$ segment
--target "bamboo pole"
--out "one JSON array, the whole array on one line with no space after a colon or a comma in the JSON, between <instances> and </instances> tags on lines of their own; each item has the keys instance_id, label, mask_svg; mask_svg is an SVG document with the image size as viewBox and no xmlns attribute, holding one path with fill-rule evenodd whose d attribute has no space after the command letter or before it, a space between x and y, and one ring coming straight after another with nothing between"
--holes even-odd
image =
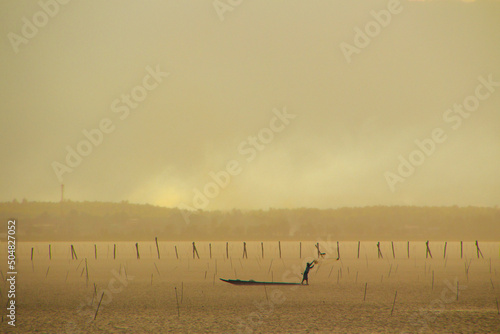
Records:
<instances>
[{"instance_id":1,"label":"bamboo pole","mask_svg":"<svg viewBox=\"0 0 500 334\"><path fill-rule=\"evenodd\" d=\"M278 241L279 251L279 256L281 259L281 245L280 241Z\"/></svg>"},{"instance_id":2,"label":"bamboo pole","mask_svg":"<svg viewBox=\"0 0 500 334\"><path fill-rule=\"evenodd\" d=\"M246 242L243 242L243 255L242 257L244 258L248 258L246 247Z\"/></svg>"},{"instance_id":3,"label":"bamboo pole","mask_svg":"<svg viewBox=\"0 0 500 334\"><path fill-rule=\"evenodd\" d=\"M155 242L157 250L157 255L159 260L160 258L160 253L158 244L158 240L156 236L155 238Z\"/></svg>"},{"instance_id":4,"label":"bamboo pole","mask_svg":"<svg viewBox=\"0 0 500 334\"><path fill-rule=\"evenodd\" d=\"M95 258L97 261L97 247L95 243L94 246Z\"/></svg>"},{"instance_id":5,"label":"bamboo pole","mask_svg":"<svg viewBox=\"0 0 500 334\"><path fill-rule=\"evenodd\" d=\"M193 252L193 259L195 259L195 254L199 260L199 258L200 258L195 245L195 242L192 242Z\"/></svg>"},{"instance_id":6,"label":"bamboo pole","mask_svg":"<svg viewBox=\"0 0 500 334\"><path fill-rule=\"evenodd\" d=\"M226 242L226 256L227 260L229 257L228 246L228 242Z\"/></svg>"},{"instance_id":7,"label":"bamboo pole","mask_svg":"<svg viewBox=\"0 0 500 334\"><path fill-rule=\"evenodd\" d=\"M358 241L357 257L359 260L360 252L360 241Z\"/></svg>"},{"instance_id":8,"label":"bamboo pole","mask_svg":"<svg viewBox=\"0 0 500 334\"><path fill-rule=\"evenodd\" d=\"M88 285L88 279L89 279L88 275L88 271L87 258L85 258L85 263L86 279L86 285Z\"/></svg>"},{"instance_id":9,"label":"bamboo pole","mask_svg":"<svg viewBox=\"0 0 500 334\"><path fill-rule=\"evenodd\" d=\"M460 241L460 248L461 254L461 258L463 258L463 241Z\"/></svg>"},{"instance_id":10,"label":"bamboo pole","mask_svg":"<svg viewBox=\"0 0 500 334\"><path fill-rule=\"evenodd\" d=\"M73 245L71 245L72 257L73 260L73 255L76 260L78 260L78 259L75 248Z\"/></svg>"},{"instance_id":11,"label":"bamboo pole","mask_svg":"<svg viewBox=\"0 0 500 334\"><path fill-rule=\"evenodd\" d=\"M383 260L383 256L380 248L380 242L377 242L378 256L378 258L382 258Z\"/></svg>"},{"instance_id":12,"label":"bamboo pole","mask_svg":"<svg viewBox=\"0 0 500 334\"><path fill-rule=\"evenodd\" d=\"M210 259L212 259L212 250L211 243L209 243L209 251Z\"/></svg>"},{"instance_id":13,"label":"bamboo pole","mask_svg":"<svg viewBox=\"0 0 500 334\"><path fill-rule=\"evenodd\" d=\"M264 259L264 249L263 242L261 242L261 247L262 259Z\"/></svg>"},{"instance_id":14,"label":"bamboo pole","mask_svg":"<svg viewBox=\"0 0 500 334\"><path fill-rule=\"evenodd\" d=\"M444 247L444 260L446 258L446 254L447 242L445 242Z\"/></svg>"},{"instance_id":15,"label":"bamboo pole","mask_svg":"<svg viewBox=\"0 0 500 334\"><path fill-rule=\"evenodd\" d=\"M393 257L395 260L395 253L394 244L392 240L391 242Z\"/></svg>"},{"instance_id":16,"label":"bamboo pole","mask_svg":"<svg viewBox=\"0 0 500 334\"><path fill-rule=\"evenodd\" d=\"M391 313L391 317L393 314L393 313L395 305L397 294L397 290L396 290L394 299L392 308Z\"/></svg>"},{"instance_id":17,"label":"bamboo pole","mask_svg":"<svg viewBox=\"0 0 500 334\"><path fill-rule=\"evenodd\" d=\"M99 309L104 295L104 291L101 296L100 301L99 300L98 306L96 310L95 317L94 315L94 320L96 319L98 312Z\"/></svg>"},{"instance_id":18,"label":"bamboo pole","mask_svg":"<svg viewBox=\"0 0 500 334\"><path fill-rule=\"evenodd\" d=\"M136 241L135 245L136 249L136 255L138 260L140 259L139 248L138 249L138 244Z\"/></svg>"},{"instance_id":19,"label":"bamboo pole","mask_svg":"<svg viewBox=\"0 0 500 334\"><path fill-rule=\"evenodd\" d=\"M411 242L407 241L407 253L409 259L410 257L410 243Z\"/></svg>"},{"instance_id":20,"label":"bamboo pole","mask_svg":"<svg viewBox=\"0 0 500 334\"><path fill-rule=\"evenodd\" d=\"M476 240L475 243L477 250L477 257L478 259L480 254L483 259L484 257L480 249L478 244L478 240Z\"/></svg>"}]
</instances>

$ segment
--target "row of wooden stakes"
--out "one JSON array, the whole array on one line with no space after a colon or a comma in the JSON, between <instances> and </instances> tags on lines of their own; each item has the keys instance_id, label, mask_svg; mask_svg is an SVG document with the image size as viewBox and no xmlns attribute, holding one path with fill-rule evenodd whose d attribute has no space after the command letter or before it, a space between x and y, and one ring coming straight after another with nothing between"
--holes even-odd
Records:
<instances>
[{"instance_id":1,"label":"row of wooden stakes","mask_svg":"<svg viewBox=\"0 0 500 334\"><path fill-rule=\"evenodd\" d=\"M195 242L192 242L193 259L200 258L196 246ZM318 258L325 256L326 253L320 251L320 244L318 241L315 245ZM426 241L426 258L432 258L432 254L429 245L429 241ZM477 255L478 258L484 257L479 247L478 241L476 239L475 243ZM72 259L78 259L75 248L71 243L70 250ZM160 257L160 252L158 244L158 238L155 236L155 242L158 260ZM246 246L246 242L243 242L243 258L248 258L248 255ZM377 243L378 258L384 258L380 247L380 242ZM139 245L136 241L135 246L137 259L140 259ZM279 258L282 258L281 243L282 242L278 241ZM340 246L337 240L337 259L340 259ZM361 242L358 240L357 256L358 260L360 256L360 248ZM463 241L460 241L460 255L463 259ZM226 241L226 258L229 258L229 243ZM302 242L299 242L299 258L302 258ZM407 245L407 257L410 258L410 243L408 240ZM394 242L391 241L391 243L393 258L396 258L394 246ZM261 241L261 257L264 258L264 243ZM49 244L48 251L50 261L52 259L51 244ZM444 242L444 251L443 258L446 258L447 242ZM114 244L113 251L113 259L116 259L116 244ZM95 259L97 259L97 245L94 243L94 251ZM209 242L209 257L212 258L212 246ZM32 246L31 251L31 261L33 261L34 249ZM176 258L179 259L177 248L177 246L174 246L175 250Z\"/></svg>"}]
</instances>

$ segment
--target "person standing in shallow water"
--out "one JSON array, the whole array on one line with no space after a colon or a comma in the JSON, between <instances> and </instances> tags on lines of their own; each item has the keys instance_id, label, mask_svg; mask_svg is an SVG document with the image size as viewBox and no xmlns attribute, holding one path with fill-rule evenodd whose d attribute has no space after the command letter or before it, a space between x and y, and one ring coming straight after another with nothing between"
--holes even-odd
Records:
<instances>
[{"instance_id":1,"label":"person standing in shallow water","mask_svg":"<svg viewBox=\"0 0 500 334\"><path fill-rule=\"evenodd\" d=\"M307 263L305 270L303 274L303 278L301 284L305 284L304 283L305 280L307 286L308 284L308 274L309 272L314 266L315 261L314 261L310 263Z\"/></svg>"}]
</instances>

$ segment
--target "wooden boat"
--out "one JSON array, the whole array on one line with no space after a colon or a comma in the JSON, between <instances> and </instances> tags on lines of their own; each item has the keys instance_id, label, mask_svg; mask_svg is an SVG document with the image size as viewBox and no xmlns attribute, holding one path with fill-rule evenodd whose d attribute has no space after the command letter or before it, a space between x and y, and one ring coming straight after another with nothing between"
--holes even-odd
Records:
<instances>
[{"instance_id":1,"label":"wooden boat","mask_svg":"<svg viewBox=\"0 0 500 334\"><path fill-rule=\"evenodd\" d=\"M242 280L236 279L238 280L220 278L220 280L231 284L238 285L302 285L301 283L285 282L266 282L250 280Z\"/></svg>"}]
</instances>

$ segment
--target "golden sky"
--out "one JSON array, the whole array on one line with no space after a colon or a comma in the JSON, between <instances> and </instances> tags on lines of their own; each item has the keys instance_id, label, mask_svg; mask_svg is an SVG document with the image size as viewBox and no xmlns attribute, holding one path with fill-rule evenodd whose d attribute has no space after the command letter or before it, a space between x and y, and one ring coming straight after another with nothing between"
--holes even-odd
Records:
<instances>
[{"instance_id":1,"label":"golden sky","mask_svg":"<svg viewBox=\"0 0 500 334\"><path fill-rule=\"evenodd\" d=\"M65 197L74 200L123 201L208 209L252 209L308 207L328 208L374 205L499 205L500 193L500 3L496 1L263 1L259 0L173 1L91 1L45 0L41 2L8 0L0 3L1 26L0 69L0 199L59 200L61 181L65 186Z\"/></svg>"}]
</instances>

